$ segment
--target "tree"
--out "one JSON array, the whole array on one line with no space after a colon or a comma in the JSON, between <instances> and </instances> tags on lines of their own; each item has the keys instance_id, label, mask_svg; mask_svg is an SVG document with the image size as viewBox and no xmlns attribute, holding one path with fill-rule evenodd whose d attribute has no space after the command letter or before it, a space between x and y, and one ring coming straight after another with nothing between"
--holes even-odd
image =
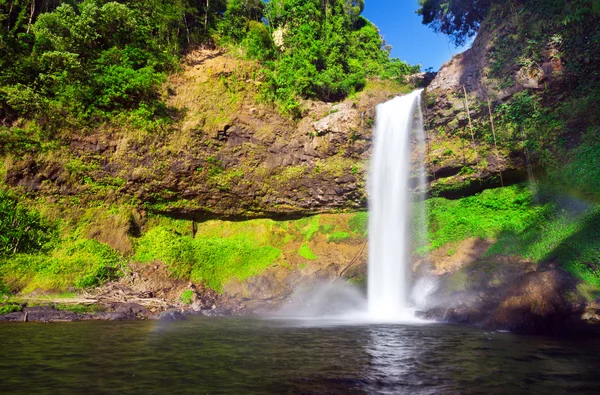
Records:
<instances>
[{"instance_id":1,"label":"tree","mask_svg":"<svg viewBox=\"0 0 600 395\"><path fill-rule=\"evenodd\" d=\"M453 43L457 46L464 44L467 39L473 37L477 32L483 19L484 19L490 6L492 0L419 0L420 6L416 13L421 15L423 24L428 25L436 31L448 35Z\"/></svg>"}]
</instances>

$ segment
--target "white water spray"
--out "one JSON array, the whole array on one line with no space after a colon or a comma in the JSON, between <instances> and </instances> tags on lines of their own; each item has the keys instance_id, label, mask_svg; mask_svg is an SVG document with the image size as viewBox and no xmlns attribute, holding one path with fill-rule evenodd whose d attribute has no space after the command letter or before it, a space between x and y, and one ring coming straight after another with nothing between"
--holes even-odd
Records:
<instances>
[{"instance_id":1,"label":"white water spray","mask_svg":"<svg viewBox=\"0 0 600 395\"><path fill-rule=\"evenodd\" d=\"M374 146L368 182L369 190L369 250L368 301L369 315L378 320L399 320L412 318L412 314L409 308L409 255L412 196L410 192L409 183L411 176L411 142L415 137L420 148L424 145L424 133L420 102L422 90L418 90L410 94L398 97L377 106L376 113L376 124L374 132ZM416 190L423 193L425 180L423 166L423 155L417 153L418 161L416 168ZM415 121L415 111L418 117Z\"/></svg>"}]
</instances>

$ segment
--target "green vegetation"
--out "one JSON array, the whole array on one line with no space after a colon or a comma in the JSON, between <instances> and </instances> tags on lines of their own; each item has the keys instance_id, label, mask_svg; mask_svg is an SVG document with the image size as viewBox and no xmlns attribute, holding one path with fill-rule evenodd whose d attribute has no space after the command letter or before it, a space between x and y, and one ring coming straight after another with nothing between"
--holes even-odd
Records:
<instances>
[{"instance_id":1,"label":"green vegetation","mask_svg":"<svg viewBox=\"0 0 600 395\"><path fill-rule=\"evenodd\" d=\"M302 244L298 251L298 254L302 257L308 260L317 260L318 258L306 243L305 243L303 244Z\"/></svg>"},{"instance_id":2,"label":"green vegetation","mask_svg":"<svg viewBox=\"0 0 600 395\"><path fill-rule=\"evenodd\" d=\"M418 252L422 253L472 237L496 241L488 250L487 255L499 254L519 256L537 263L554 260L575 276L596 289L600 289L600 271L598 265L600 261L600 212L597 206L591 206L580 213L575 212L556 203L553 198L564 199L564 197L551 194L545 197L544 203L535 204L535 200L544 197L541 193L536 196L527 186L514 186L510 187L487 190L477 195L457 200L449 200L441 198L434 198L426 200L429 244L419 248ZM577 202L578 198L572 197L573 201ZM578 203L586 205L582 200Z\"/></svg>"},{"instance_id":3,"label":"green vegetation","mask_svg":"<svg viewBox=\"0 0 600 395\"><path fill-rule=\"evenodd\" d=\"M503 231L509 229L517 233L521 233L530 226L535 225L547 215L549 210L546 206L534 206L532 192L525 186L514 186L505 188L491 189L474 196L456 200L449 200L441 198L433 198L426 201L429 233L429 245L426 249L435 249L452 242L456 242L471 237L476 237L484 239L495 238Z\"/></svg>"},{"instance_id":4,"label":"green vegetation","mask_svg":"<svg viewBox=\"0 0 600 395\"><path fill-rule=\"evenodd\" d=\"M351 237L350 233L346 232L337 232L330 234L326 237L328 242L339 243L350 238L352 238Z\"/></svg>"},{"instance_id":5,"label":"green vegetation","mask_svg":"<svg viewBox=\"0 0 600 395\"><path fill-rule=\"evenodd\" d=\"M17 312L22 310L22 306L19 304L9 303L7 304L0 304L0 315L7 314L14 312Z\"/></svg>"},{"instance_id":6,"label":"green vegetation","mask_svg":"<svg viewBox=\"0 0 600 395\"><path fill-rule=\"evenodd\" d=\"M139 241L134 259L143 262L151 262L159 260L167 264L173 276L180 278L185 278L204 283L217 291L221 291L224 284L234 278L242 280L257 274L276 261L281 256L281 250L270 246L262 246L244 237L219 238L215 237L197 237L181 236L162 227L156 227L144 235Z\"/></svg>"},{"instance_id":7,"label":"green vegetation","mask_svg":"<svg viewBox=\"0 0 600 395\"><path fill-rule=\"evenodd\" d=\"M194 291L190 289L184 290L180 297L181 302L188 305L193 303L194 295Z\"/></svg>"},{"instance_id":8,"label":"green vegetation","mask_svg":"<svg viewBox=\"0 0 600 395\"><path fill-rule=\"evenodd\" d=\"M102 306L94 304L87 305L81 304L74 304L58 303L53 305L55 309L64 311L68 311L81 314L101 312L105 310Z\"/></svg>"},{"instance_id":9,"label":"green vegetation","mask_svg":"<svg viewBox=\"0 0 600 395\"><path fill-rule=\"evenodd\" d=\"M8 191L4 190L0 190L0 258L13 254L21 252L32 252L42 249L51 237L52 229L51 224L43 219L37 211L29 209L19 203L17 198Z\"/></svg>"},{"instance_id":10,"label":"green vegetation","mask_svg":"<svg viewBox=\"0 0 600 395\"><path fill-rule=\"evenodd\" d=\"M225 284L234 279L242 280L260 273L271 266L293 267L302 263L301 259L315 259L314 246L322 245L326 241L337 243L351 237L362 237L362 233L353 232L349 224L354 214L330 214L303 218L298 220L278 221L263 219L236 222L213 220L195 224L193 237L191 221L174 219L154 214L147 219L145 231L137 237L130 235L137 227L131 224L140 220L132 214L128 206L100 206L79 213L77 220L60 222L57 231L53 229L45 248L8 255L0 261L0 292L4 294L27 294L33 292L59 292L70 291L63 296L72 298L77 290L99 286L110 280L116 280L130 270L129 265L134 262L150 263L161 262L165 264L173 278L184 279L203 284L217 291L222 291ZM298 247L303 242L299 256Z\"/></svg>"},{"instance_id":11,"label":"green vegetation","mask_svg":"<svg viewBox=\"0 0 600 395\"><path fill-rule=\"evenodd\" d=\"M493 0L419 0L420 7L417 12L423 18L422 23L432 27L436 32L440 32L449 36L453 43L457 46L464 44L467 39L473 37L477 32L482 21L485 17L492 1Z\"/></svg>"},{"instance_id":12,"label":"green vegetation","mask_svg":"<svg viewBox=\"0 0 600 395\"><path fill-rule=\"evenodd\" d=\"M81 289L100 285L111 278L115 278L121 261L120 255L106 245L94 240L79 239L71 241L66 240L58 244L56 248L47 254L17 254L0 262L0 275L5 283L10 289L27 293L35 290L52 291L60 291L72 287Z\"/></svg>"},{"instance_id":13,"label":"green vegetation","mask_svg":"<svg viewBox=\"0 0 600 395\"><path fill-rule=\"evenodd\" d=\"M0 3L0 119L31 119L44 128L51 130L97 125L104 122L126 123L134 127L156 130L166 127L176 116L164 102L163 87L167 74L176 71L180 53L200 45L218 45L234 49L243 56L261 62L262 96L264 100L278 102L285 114L300 115L299 98L307 97L330 101L337 100L362 89L368 76L396 79L419 69L391 58L376 27L361 15L363 2L339 0L324 3L314 0L278 0L265 3L261 1L221 0L202 2L153 0L149 2L136 0L63 2L46 0L31 2L14 0Z\"/></svg>"},{"instance_id":14,"label":"green vegetation","mask_svg":"<svg viewBox=\"0 0 600 395\"><path fill-rule=\"evenodd\" d=\"M296 226L300 231L305 240L308 241L312 240L317 233L318 233L321 228L319 224L319 216L311 216L313 217L308 217L301 219L296 222Z\"/></svg>"},{"instance_id":15,"label":"green vegetation","mask_svg":"<svg viewBox=\"0 0 600 395\"><path fill-rule=\"evenodd\" d=\"M503 231L499 236L497 243L490 248L488 254L500 253L511 255L518 255L538 263L550 260L555 260L565 269L582 280L600 290L600 268L598 264L600 260L600 221L600 208L593 208L576 217L572 212L564 210L554 211L547 221L541 221L537 224L529 226L522 231L518 232L511 229Z\"/></svg>"},{"instance_id":16,"label":"green vegetation","mask_svg":"<svg viewBox=\"0 0 600 395\"><path fill-rule=\"evenodd\" d=\"M352 231L353 232L364 237L366 237L368 230L368 212L357 212L349 221L349 226Z\"/></svg>"},{"instance_id":17,"label":"green vegetation","mask_svg":"<svg viewBox=\"0 0 600 395\"><path fill-rule=\"evenodd\" d=\"M552 170L548 177L550 185L556 189L562 189L565 185L569 185L569 188L583 198L597 202L600 201L600 166L598 166L600 155L600 129L591 128L589 132L585 134L579 147L566 154L570 159L566 165L553 161L550 166Z\"/></svg>"}]
</instances>

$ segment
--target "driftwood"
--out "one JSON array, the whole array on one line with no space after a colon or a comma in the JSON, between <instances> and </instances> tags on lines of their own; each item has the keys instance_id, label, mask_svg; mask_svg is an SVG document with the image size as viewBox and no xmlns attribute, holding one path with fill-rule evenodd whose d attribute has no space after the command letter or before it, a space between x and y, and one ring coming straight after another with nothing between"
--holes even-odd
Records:
<instances>
[{"instance_id":1,"label":"driftwood","mask_svg":"<svg viewBox=\"0 0 600 395\"><path fill-rule=\"evenodd\" d=\"M152 297L149 292L136 292L124 285L116 283L109 283L102 288L98 288L90 292L85 290L81 291L80 297L74 298L62 298L50 299L30 297L23 297L22 300L40 301L65 304L82 305L102 304L104 305L122 303L135 303L145 307L168 307L169 303L163 299Z\"/></svg>"}]
</instances>

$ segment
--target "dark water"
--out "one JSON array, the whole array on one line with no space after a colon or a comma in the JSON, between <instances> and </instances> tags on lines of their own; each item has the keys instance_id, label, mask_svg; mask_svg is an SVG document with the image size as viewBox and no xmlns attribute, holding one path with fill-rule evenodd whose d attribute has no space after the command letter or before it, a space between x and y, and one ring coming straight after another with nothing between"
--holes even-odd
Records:
<instances>
[{"instance_id":1,"label":"dark water","mask_svg":"<svg viewBox=\"0 0 600 395\"><path fill-rule=\"evenodd\" d=\"M167 323L151 322L100 322L0 324L0 393L53 394L137 393L144 394L230 394L438 394L567 394L600 393L600 340L564 340L519 336L506 333L489 333L473 328L445 325L422 325L306 326L297 322L231 318L196 318L188 321Z\"/></svg>"}]
</instances>

